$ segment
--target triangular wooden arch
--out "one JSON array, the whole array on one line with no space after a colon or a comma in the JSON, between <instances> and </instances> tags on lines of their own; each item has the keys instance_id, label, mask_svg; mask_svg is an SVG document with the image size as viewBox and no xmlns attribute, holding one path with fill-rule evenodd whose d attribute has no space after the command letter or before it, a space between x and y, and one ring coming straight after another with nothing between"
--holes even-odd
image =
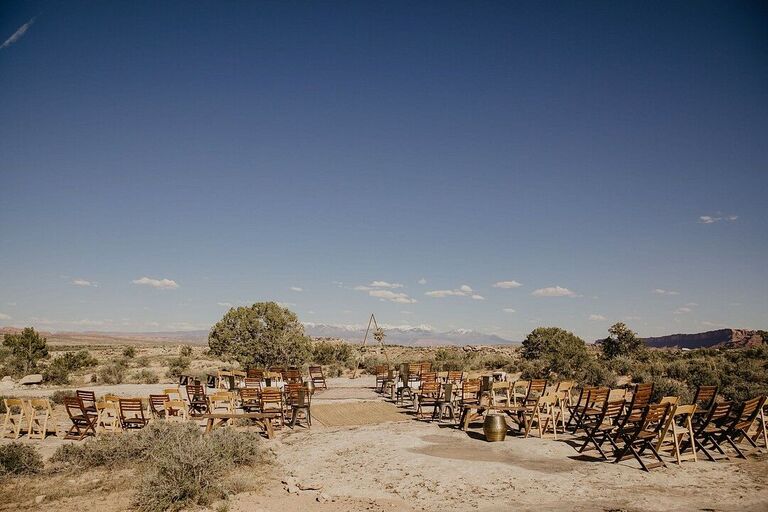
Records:
<instances>
[{"instance_id":1,"label":"triangular wooden arch","mask_svg":"<svg viewBox=\"0 0 768 512\"><path fill-rule=\"evenodd\" d=\"M378 325L374 314L372 313L369 319L368 324L361 347L365 347L366 345L368 336L372 325L374 326L374 331L380 330ZM363 350L360 351L360 356L358 360L352 376L353 379L357 377L358 370L363 357ZM386 352L382 338L379 342L381 346L388 366L389 366L389 361L388 356Z\"/></svg>"}]
</instances>

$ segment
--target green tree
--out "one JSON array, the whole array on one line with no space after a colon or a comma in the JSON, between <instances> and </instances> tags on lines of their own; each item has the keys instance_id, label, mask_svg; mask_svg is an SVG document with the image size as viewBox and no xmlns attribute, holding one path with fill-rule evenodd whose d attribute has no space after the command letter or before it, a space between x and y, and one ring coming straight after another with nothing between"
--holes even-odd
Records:
<instances>
[{"instance_id":1,"label":"green tree","mask_svg":"<svg viewBox=\"0 0 768 512\"><path fill-rule=\"evenodd\" d=\"M582 367L588 363L590 358L584 340L570 332L556 327L539 327L532 331L523 342L522 357L530 361L537 361L544 376L554 372L560 377L573 377Z\"/></svg>"},{"instance_id":2,"label":"green tree","mask_svg":"<svg viewBox=\"0 0 768 512\"><path fill-rule=\"evenodd\" d=\"M18 373L28 374L37 369L37 364L40 360L48 357L47 342L46 338L41 336L32 327L28 327L18 334L4 334L3 346L9 350L10 366Z\"/></svg>"},{"instance_id":3,"label":"green tree","mask_svg":"<svg viewBox=\"0 0 768 512\"><path fill-rule=\"evenodd\" d=\"M311 356L311 346L309 338L305 336L303 326L294 313L274 302L260 302L248 307L231 308L212 329L209 335L209 347L212 354L225 359L238 361L243 367L282 365L301 365Z\"/></svg>"},{"instance_id":4,"label":"green tree","mask_svg":"<svg viewBox=\"0 0 768 512\"><path fill-rule=\"evenodd\" d=\"M613 325L609 328L609 337L598 342L602 350L604 356L610 360L618 356L632 356L637 354L643 350L645 346L645 342L623 323L620 322Z\"/></svg>"}]
</instances>

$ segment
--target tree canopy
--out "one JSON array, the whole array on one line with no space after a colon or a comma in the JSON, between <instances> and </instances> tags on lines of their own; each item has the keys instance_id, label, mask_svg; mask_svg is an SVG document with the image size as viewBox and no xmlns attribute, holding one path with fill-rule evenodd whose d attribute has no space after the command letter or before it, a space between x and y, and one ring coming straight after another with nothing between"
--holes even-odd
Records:
<instances>
[{"instance_id":1,"label":"tree canopy","mask_svg":"<svg viewBox=\"0 0 768 512\"><path fill-rule=\"evenodd\" d=\"M309 358L311 346L309 339L304 333L303 325L299 321L296 314L274 302L261 302L248 306L231 308L218 323L214 325L209 335L209 346L211 353L224 359L237 361L244 367L284 365L301 365Z\"/></svg>"},{"instance_id":2,"label":"tree canopy","mask_svg":"<svg viewBox=\"0 0 768 512\"><path fill-rule=\"evenodd\" d=\"M632 356L641 351L645 347L645 343L641 338L637 337L636 333L630 329L623 322L619 322L609 327L609 336L603 340L598 341L604 356L610 360L618 356Z\"/></svg>"},{"instance_id":3,"label":"tree canopy","mask_svg":"<svg viewBox=\"0 0 768 512\"><path fill-rule=\"evenodd\" d=\"M21 373L28 374L37 369L37 365L40 360L48 357L47 340L38 333L32 327L28 327L18 334L4 334L3 346L9 353L7 360L6 366L16 374Z\"/></svg>"},{"instance_id":4,"label":"tree canopy","mask_svg":"<svg viewBox=\"0 0 768 512\"><path fill-rule=\"evenodd\" d=\"M554 373L566 377L572 377L578 369L589 361L589 355L584 340L570 332L556 327L539 327L532 331L523 342L522 356L526 359L540 361L544 366L543 370L545 374Z\"/></svg>"}]
</instances>

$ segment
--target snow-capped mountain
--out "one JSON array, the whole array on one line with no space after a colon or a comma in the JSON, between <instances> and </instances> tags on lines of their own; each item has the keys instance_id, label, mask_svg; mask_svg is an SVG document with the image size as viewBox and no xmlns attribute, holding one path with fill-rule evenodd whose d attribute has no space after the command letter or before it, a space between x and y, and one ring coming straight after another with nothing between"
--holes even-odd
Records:
<instances>
[{"instance_id":1,"label":"snow-capped mountain","mask_svg":"<svg viewBox=\"0 0 768 512\"><path fill-rule=\"evenodd\" d=\"M407 325L393 325L381 324L386 336L384 342L390 344L413 345L461 345L474 344L478 345L497 344L510 344L514 342L493 334L487 334L467 329L456 329L446 332L439 332L428 325L411 326ZM323 337L338 338L353 342L361 343L364 337L367 325L355 325L304 323L306 334L315 337ZM369 332L369 343L374 342Z\"/></svg>"}]
</instances>

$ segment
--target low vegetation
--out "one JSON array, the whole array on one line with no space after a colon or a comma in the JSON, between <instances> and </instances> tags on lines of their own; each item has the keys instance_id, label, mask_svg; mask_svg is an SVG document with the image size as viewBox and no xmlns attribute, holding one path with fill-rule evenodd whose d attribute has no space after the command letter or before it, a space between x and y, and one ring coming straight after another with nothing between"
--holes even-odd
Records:
<instances>
[{"instance_id":1,"label":"low vegetation","mask_svg":"<svg viewBox=\"0 0 768 512\"><path fill-rule=\"evenodd\" d=\"M9 475L15 475L32 474L40 472L43 468L43 460L36 448L31 446L17 442L14 442L6 444L0 445L0 478Z\"/></svg>"},{"instance_id":2,"label":"low vegetation","mask_svg":"<svg viewBox=\"0 0 768 512\"><path fill-rule=\"evenodd\" d=\"M62 445L50 460L62 470L76 471L97 467L117 468L134 467L142 477L139 481L134 500L134 509L149 512L165 510L177 510L194 505L205 506L218 499L225 498L230 491L231 482L226 479L227 472L237 467L258 465L266 462L261 445L261 438L255 432L240 432L233 429L219 429L207 435L202 434L200 428L192 423L156 422L137 432L120 435L105 435L86 443Z\"/></svg>"}]
</instances>

